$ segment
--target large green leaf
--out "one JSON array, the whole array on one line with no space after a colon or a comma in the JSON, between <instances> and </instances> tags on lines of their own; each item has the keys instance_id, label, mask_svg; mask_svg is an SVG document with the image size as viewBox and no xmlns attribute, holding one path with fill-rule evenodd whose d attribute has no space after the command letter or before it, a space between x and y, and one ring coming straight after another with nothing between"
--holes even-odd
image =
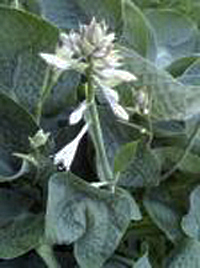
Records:
<instances>
[{"instance_id":1,"label":"large green leaf","mask_svg":"<svg viewBox=\"0 0 200 268\"><path fill-rule=\"evenodd\" d=\"M162 162L162 168L166 170L170 170L171 169L176 165L176 169L178 169L184 172L188 172L196 174L200 173L200 159L199 155L193 153L187 150L191 148L187 148L183 149L175 146L174 147L166 146L164 147L158 148L154 150L154 151Z\"/></svg>"},{"instance_id":2,"label":"large green leaf","mask_svg":"<svg viewBox=\"0 0 200 268\"><path fill-rule=\"evenodd\" d=\"M75 255L77 260L81 267L85 268L92 267L101 267L104 262L110 257L119 243L131 219L136 220L140 220L141 216L140 212L135 202L127 192L117 189L115 194L94 188L79 178L70 173L59 173L52 176L49 183L49 191L47 207L46 222L46 234L47 238L51 243L64 244L69 244L75 241Z\"/></svg>"},{"instance_id":3,"label":"large green leaf","mask_svg":"<svg viewBox=\"0 0 200 268\"><path fill-rule=\"evenodd\" d=\"M43 234L43 218L42 214L33 214L30 210L33 205L34 201L34 197L29 196L21 192L17 192L16 189L0 189L0 258L7 259L14 258L23 254L36 247L39 243L42 238Z\"/></svg>"},{"instance_id":4,"label":"large green leaf","mask_svg":"<svg viewBox=\"0 0 200 268\"><path fill-rule=\"evenodd\" d=\"M121 21L121 1L117 0L99 0L95 1L91 0L76 0L76 1L78 5L84 12L88 17L91 20L92 17L96 17L99 21L105 20L109 26L116 30L117 31ZM69 1L71 0L66 0Z\"/></svg>"},{"instance_id":5,"label":"large green leaf","mask_svg":"<svg viewBox=\"0 0 200 268\"><path fill-rule=\"evenodd\" d=\"M1 26L0 31L1 38L0 43L0 76L1 84L10 90L6 93L11 95L29 110L33 112L36 107L37 102L40 95L40 90L43 83L44 76L46 71L45 64L39 57L38 53L44 50L53 49L57 38L57 29L38 18L27 13L18 10L0 7L0 22Z\"/></svg>"},{"instance_id":6,"label":"large green leaf","mask_svg":"<svg viewBox=\"0 0 200 268\"><path fill-rule=\"evenodd\" d=\"M12 7L18 8L20 9L24 9L34 13L38 14L40 13L39 6L37 0L17 0L19 1L13 0L0 0L0 4L2 5L6 5Z\"/></svg>"},{"instance_id":7,"label":"large green leaf","mask_svg":"<svg viewBox=\"0 0 200 268\"><path fill-rule=\"evenodd\" d=\"M38 128L32 117L20 106L11 99L4 94L0 92L0 123L1 121L0 128L0 150L1 154L0 161L0 177L7 177L15 175L19 171L21 163L11 154L18 152L24 153L28 152L29 148L29 144L28 137L34 135ZM25 167L20 168L26 168Z\"/></svg>"},{"instance_id":8,"label":"large green leaf","mask_svg":"<svg viewBox=\"0 0 200 268\"><path fill-rule=\"evenodd\" d=\"M93 16L97 18L98 22L105 19L108 24L117 30L117 26L119 26L121 13L121 6L120 1L116 0L99 0L95 1L91 0L77 0L73 1L67 0L59 0L55 1L47 0L40 0L40 4L41 6L42 12L46 18L61 28L68 29L74 28L78 28L80 22L84 23L90 21Z\"/></svg>"},{"instance_id":9,"label":"large green leaf","mask_svg":"<svg viewBox=\"0 0 200 268\"><path fill-rule=\"evenodd\" d=\"M187 240L181 242L166 261L163 267L166 268L195 268L200 267L200 253L199 255L200 247L200 243L197 241L190 239L185 239Z\"/></svg>"},{"instance_id":10,"label":"large green leaf","mask_svg":"<svg viewBox=\"0 0 200 268\"><path fill-rule=\"evenodd\" d=\"M149 61L145 59L138 54L132 50L121 48L124 59L125 64L127 69L136 75L138 79L134 84L135 87L140 88L145 86L152 102L151 107L151 115L156 118L160 120L164 120L179 119L184 118L186 105L185 100L185 87L179 83L174 79L166 72L158 68L153 64ZM129 85L126 90L131 90L131 85Z\"/></svg>"},{"instance_id":11,"label":"large green leaf","mask_svg":"<svg viewBox=\"0 0 200 268\"><path fill-rule=\"evenodd\" d=\"M23 11L0 7L0 22L1 26L0 31L1 38L0 43L0 80L2 85L0 90L11 96L32 113L36 112L38 101L41 97L41 92L45 77L47 75L48 69L46 63L40 58L39 53L44 52L49 53L54 51L58 37L58 29L44 21L40 18ZM66 107L66 104L74 101L76 93L75 89L79 81L78 76L71 73L64 73L53 88L47 102L46 109L47 114L54 113Z\"/></svg>"},{"instance_id":12,"label":"large green leaf","mask_svg":"<svg viewBox=\"0 0 200 268\"><path fill-rule=\"evenodd\" d=\"M136 75L139 79L134 84L138 89L145 86L148 93L150 97L150 113L153 118L161 121L166 120L185 120L190 117L200 112L199 100L200 88L199 86L186 86L182 84L175 79L171 77L168 73L163 70L158 68L147 60L143 58L136 53L132 50L121 48L125 59L124 59L127 69ZM124 88L124 90L131 90L131 85L127 87L122 85Z\"/></svg>"},{"instance_id":13,"label":"large green leaf","mask_svg":"<svg viewBox=\"0 0 200 268\"><path fill-rule=\"evenodd\" d=\"M200 199L200 186L197 186L193 191L190 196L190 208L187 215L183 217L182 223L182 227L186 234L191 237L197 240L200 240L200 215L199 211Z\"/></svg>"},{"instance_id":14,"label":"large green leaf","mask_svg":"<svg viewBox=\"0 0 200 268\"><path fill-rule=\"evenodd\" d=\"M192 54L195 51L198 39L198 31L196 26L189 18L182 14L173 10L168 9L160 10L153 9L146 13L147 17L154 28L156 35L156 39L158 46L157 60L156 61L157 65L162 67L167 65L173 61L171 60Z\"/></svg>"},{"instance_id":15,"label":"large green leaf","mask_svg":"<svg viewBox=\"0 0 200 268\"><path fill-rule=\"evenodd\" d=\"M153 29L151 27L148 21L145 16L139 8L130 0L122 0L122 9L123 29L122 38L128 46L134 49L140 54L143 56L152 59L153 61L156 55L156 47Z\"/></svg>"},{"instance_id":16,"label":"large green leaf","mask_svg":"<svg viewBox=\"0 0 200 268\"><path fill-rule=\"evenodd\" d=\"M140 144L140 146L138 146L137 151L134 158L130 161L125 169L121 172L118 183L119 185L127 187L144 187L155 186L159 184L160 180L160 164L159 160L154 152L147 146Z\"/></svg>"},{"instance_id":17,"label":"large green leaf","mask_svg":"<svg viewBox=\"0 0 200 268\"><path fill-rule=\"evenodd\" d=\"M144 204L146 209L154 223L161 229L172 242L176 242L180 240L183 236L183 233L180 226L181 220L181 214L170 199L170 197L168 193L164 191L160 188L153 188L144 198Z\"/></svg>"}]
</instances>

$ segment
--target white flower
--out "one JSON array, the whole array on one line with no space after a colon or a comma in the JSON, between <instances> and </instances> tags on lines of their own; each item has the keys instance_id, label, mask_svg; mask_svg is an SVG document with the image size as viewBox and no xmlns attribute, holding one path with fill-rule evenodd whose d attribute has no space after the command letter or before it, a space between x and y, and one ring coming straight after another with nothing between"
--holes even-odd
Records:
<instances>
[{"instance_id":1,"label":"white flower","mask_svg":"<svg viewBox=\"0 0 200 268\"><path fill-rule=\"evenodd\" d=\"M49 64L63 70L73 69L79 72L84 73L88 65L92 63L93 69L93 75L98 77L103 84L104 81L106 86L115 86L123 82L128 82L136 80L135 76L129 72L117 69L122 65L121 58L119 51L115 50L114 47L115 34L111 33L107 34L108 29L104 21L100 23L96 22L94 17L89 25L80 25L80 29L79 32L70 31L69 34L61 33L60 38L62 44L56 48L56 54L40 53L40 56Z\"/></svg>"},{"instance_id":2,"label":"white flower","mask_svg":"<svg viewBox=\"0 0 200 268\"><path fill-rule=\"evenodd\" d=\"M67 171L70 170L71 165L75 156L79 143L82 138L87 131L88 129L88 125L86 124L81 130L75 139L68 144L62 149L58 152L56 154L54 158L54 164L57 165L62 163L63 165Z\"/></svg>"},{"instance_id":3,"label":"white flower","mask_svg":"<svg viewBox=\"0 0 200 268\"><path fill-rule=\"evenodd\" d=\"M88 129L88 124L85 124L75 139L58 152L56 154L54 159L54 163L55 165L62 164L67 171L70 169L72 163L74 158L80 141ZM69 117L69 124L72 125L76 124L77 123L82 119L84 112L86 109L86 101L83 101L78 107L78 108L73 111Z\"/></svg>"}]
</instances>

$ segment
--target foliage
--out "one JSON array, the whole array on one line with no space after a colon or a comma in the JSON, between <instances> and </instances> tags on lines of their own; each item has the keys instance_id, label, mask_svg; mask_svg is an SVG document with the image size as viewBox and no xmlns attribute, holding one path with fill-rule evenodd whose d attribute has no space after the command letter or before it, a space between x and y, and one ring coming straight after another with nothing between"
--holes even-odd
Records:
<instances>
[{"instance_id":1,"label":"foliage","mask_svg":"<svg viewBox=\"0 0 200 268\"><path fill-rule=\"evenodd\" d=\"M200 227L199 202L200 190L200 132L199 128L200 66L200 22L199 18L200 4L197 0L74 0L0 0L0 174L0 268L43 267L58 268L66 267L79 268L175 268L200 267L199 251L200 247L199 231ZM78 124L71 125L70 120L72 113L85 99L85 89L88 82L86 77L76 69L61 71L46 64L39 53L54 53L58 46L60 32L77 31L80 24L89 24L94 16L97 22L105 21L110 30L116 33L114 46L123 55L124 77L130 72L136 76L138 80L120 84L113 80L120 99L112 96L110 104L106 91L99 90L95 98L96 110L89 110ZM85 122L92 127L77 140L79 145L71 151L74 157L68 171L61 164L55 165L54 157L57 152L71 142L85 126ZM102 161L109 166L116 179L115 183L103 180L105 171ZM106 159L102 160L101 149L96 138L100 127ZM128 122L117 116L122 109L129 118Z\"/></svg>"}]
</instances>

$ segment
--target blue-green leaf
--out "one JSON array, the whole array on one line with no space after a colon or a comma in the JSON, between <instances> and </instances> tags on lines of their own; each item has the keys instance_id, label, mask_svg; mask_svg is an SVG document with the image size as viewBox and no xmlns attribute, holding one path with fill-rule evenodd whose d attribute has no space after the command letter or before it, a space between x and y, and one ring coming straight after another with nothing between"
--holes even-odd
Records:
<instances>
[{"instance_id":1,"label":"blue-green leaf","mask_svg":"<svg viewBox=\"0 0 200 268\"><path fill-rule=\"evenodd\" d=\"M156 189L153 189L145 196L144 200L144 204L146 209L153 221L166 235L169 239L173 242L179 241L183 236L183 233L180 226L181 218L181 214L170 199L169 195L166 192L159 188L154 188Z\"/></svg>"},{"instance_id":2,"label":"blue-green leaf","mask_svg":"<svg viewBox=\"0 0 200 268\"><path fill-rule=\"evenodd\" d=\"M200 214L199 210L200 202L200 186L197 186L193 191L190 196L190 208L187 215L183 217L182 223L182 227L185 233L189 236L199 241L200 239Z\"/></svg>"},{"instance_id":3,"label":"blue-green leaf","mask_svg":"<svg viewBox=\"0 0 200 268\"><path fill-rule=\"evenodd\" d=\"M89 185L81 179L70 173L59 173L52 176L49 183L49 193L47 206L46 225L46 234L47 238L51 243L64 244L69 244L75 241L75 255L78 262L81 267L86 268L90 267L99 268L111 256L118 245L131 219L136 220L140 220L141 216L140 212L135 202L127 192L117 189L115 194L105 191L97 189Z\"/></svg>"},{"instance_id":4,"label":"blue-green leaf","mask_svg":"<svg viewBox=\"0 0 200 268\"><path fill-rule=\"evenodd\" d=\"M39 243L43 236L44 225L44 221L42 213L36 214L29 211L33 202L34 198L27 198L27 196L21 192L19 194L16 190L8 189L0 189L0 258L7 259L15 258L23 254L36 247Z\"/></svg>"},{"instance_id":5,"label":"blue-green leaf","mask_svg":"<svg viewBox=\"0 0 200 268\"><path fill-rule=\"evenodd\" d=\"M167 259L163 267L166 268L195 268L200 267L200 253L199 255L200 248L200 244L198 241L190 239L186 239L182 241L181 242L177 247Z\"/></svg>"},{"instance_id":6,"label":"blue-green leaf","mask_svg":"<svg viewBox=\"0 0 200 268\"><path fill-rule=\"evenodd\" d=\"M156 47L153 29L152 30L151 26L145 16L139 8L135 5L133 1L129 0L123 0L122 3L122 9L123 29L122 38L128 46L132 48L144 57L146 57L152 60L154 60L154 59L156 55Z\"/></svg>"},{"instance_id":7,"label":"blue-green leaf","mask_svg":"<svg viewBox=\"0 0 200 268\"><path fill-rule=\"evenodd\" d=\"M17 177L22 173L27 171L27 166L25 163L21 167L21 161L12 155L15 153L27 153L29 149L29 144L28 137L33 136L38 129L38 127L31 116L24 109L3 93L0 93L0 122L1 120L0 129L0 150L1 154L0 167L0 181L11 180Z\"/></svg>"},{"instance_id":8,"label":"blue-green leaf","mask_svg":"<svg viewBox=\"0 0 200 268\"><path fill-rule=\"evenodd\" d=\"M198 31L197 27L193 21L188 17L176 11L168 9L150 9L150 11L146 12L147 17L154 29L156 34L156 39L158 47L157 58L156 62L158 66L163 67L167 65L173 61L173 60L184 56L188 56L195 52L198 39Z\"/></svg>"}]
</instances>

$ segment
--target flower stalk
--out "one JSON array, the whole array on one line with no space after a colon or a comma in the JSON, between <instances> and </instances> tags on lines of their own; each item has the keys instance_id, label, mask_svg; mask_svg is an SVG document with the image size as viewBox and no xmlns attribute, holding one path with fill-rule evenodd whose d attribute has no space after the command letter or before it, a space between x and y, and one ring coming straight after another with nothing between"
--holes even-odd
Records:
<instances>
[{"instance_id":1,"label":"flower stalk","mask_svg":"<svg viewBox=\"0 0 200 268\"><path fill-rule=\"evenodd\" d=\"M102 181L107 181L113 183L114 177L113 173L110 166L107 156L104 144L102 130L100 124L99 117L97 109L96 104L93 100L91 103L87 105L87 110L89 121L89 128L91 131L91 133L95 147L97 155L97 161L99 162L101 170L101 174L100 179Z\"/></svg>"},{"instance_id":2,"label":"flower stalk","mask_svg":"<svg viewBox=\"0 0 200 268\"><path fill-rule=\"evenodd\" d=\"M119 69L122 65L122 57L114 45L115 37L115 33L108 33L108 28L104 21L97 23L94 17L89 25L80 25L79 32L71 31L68 34L62 33L60 37L61 45L56 46L56 54L40 53L40 56L49 64L61 71L70 70L74 70L80 73L86 77L85 92L85 99L73 113L69 116L69 124L75 124L79 122L83 116L86 122L86 124L75 139L67 145L55 155L54 162L56 164L62 163L68 171L70 168L79 142L85 133L85 130L88 128L93 140L96 151L97 158L99 178L101 182L107 182L111 187L111 189L115 189L116 179L109 163L104 144L103 136L96 101L97 98L100 102L105 101L110 107L113 113L119 118L126 121L129 120L129 115L124 107L120 106L118 93L112 88L124 82L130 82L137 79L133 74L125 70ZM41 114L40 108L39 110L38 119Z\"/></svg>"},{"instance_id":3,"label":"flower stalk","mask_svg":"<svg viewBox=\"0 0 200 268\"><path fill-rule=\"evenodd\" d=\"M101 169L101 173L100 180L103 181L113 182L114 176L110 166L109 163L106 152L103 139L102 129L101 129L99 117L98 112L95 101L95 90L93 81L92 77L93 71L93 66L92 61L89 56L88 59L88 67L86 71L86 73L87 83L85 88L86 96L86 108L87 114L86 119L88 115L89 128L91 131L91 133L96 150L97 156L97 161L99 161Z\"/></svg>"}]
</instances>

